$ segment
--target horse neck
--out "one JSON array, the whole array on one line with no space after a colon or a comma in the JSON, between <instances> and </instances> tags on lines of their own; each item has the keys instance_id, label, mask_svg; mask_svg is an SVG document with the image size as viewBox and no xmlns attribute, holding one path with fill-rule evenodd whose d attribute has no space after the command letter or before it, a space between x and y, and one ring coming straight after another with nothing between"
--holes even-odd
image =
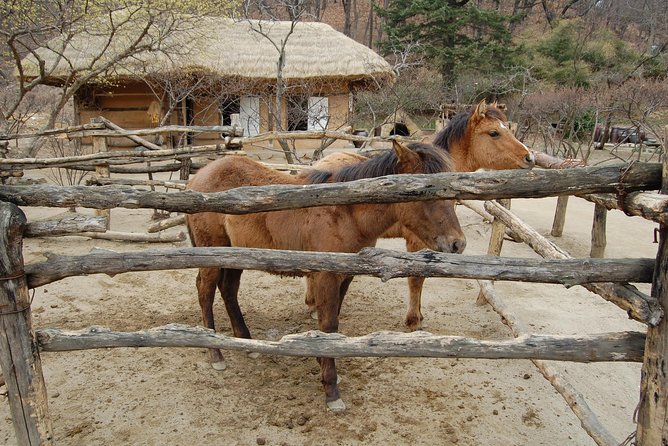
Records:
<instances>
[{"instance_id":1,"label":"horse neck","mask_svg":"<svg viewBox=\"0 0 668 446\"><path fill-rule=\"evenodd\" d=\"M355 225L363 236L368 239L376 239L394 224L398 222L397 203L391 203L387 204L359 204L351 205L351 215L355 223Z\"/></svg>"},{"instance_id":2,"label":"horse neck","mask_svg":"<svg viewBox=\"0 0 668 446\"><path fill-rule=\"evenodd\" d=\"M454 170L460 172L472 172L480 168L480 165L476 161L470 149L470 138L467 132L462 140L455 142L450 142L449 144L448 151L452 159Z\"/></svg>"}]
</instances>

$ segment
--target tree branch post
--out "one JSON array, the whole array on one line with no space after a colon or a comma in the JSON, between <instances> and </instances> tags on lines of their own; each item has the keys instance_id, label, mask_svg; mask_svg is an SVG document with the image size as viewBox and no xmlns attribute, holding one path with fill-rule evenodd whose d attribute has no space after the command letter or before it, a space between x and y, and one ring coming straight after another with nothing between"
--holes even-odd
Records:
<instances>
[{"instance_id":1,"label":"tree branch post","mask_svg":"<svg viewBox=\"0 0 668 446\"><path fill-rule=\"evenodd\" d=\"M27 219L22 211L13 204L0 202L0 236L2 249L0 251L0 363L7 388L10 409L18 445L53 445L53 435L51 422L48 412L46 387L43 375L37 342L32 327L29 293L24 272L22 252L22 238Z\"/></svg>"},{"instance_id":2,"label":"tree branch post","mask_svg":"<svg viewBox=\"0 0 668 446\"><path fill-rule=\"evenodd\" d=\"M93 152L97 153L108 152L108 147L106 137L102 136L96 136L92 138L93 140ZM109 178L110 174L109 163L101 164L95 167L95 174L96 178ZM95 211L95 215L101 217L106 218L106 229L110 229L110 209L99 209ZM102 118L93 118L90 122L95 123Z\"/></svg>"},{"instance_id":3,"label":"tree branch post","mask_svg":"<svg viewBox=\"0 0 668 446\"><path fill-rule=\"evenodd\" d=\"M643 365L641 372L640 395L636 436L636 445L641 446L668 444L668 365L666 361L668 354L668 322L665 315L657 325L648 327ZM660 238L651 295L656 298L664 312L668 309L668 226L661 224L660 229ZM661 192L665 194L668 190L668 161L664 156L662 185Z\"/></svg>"}]
</instances>

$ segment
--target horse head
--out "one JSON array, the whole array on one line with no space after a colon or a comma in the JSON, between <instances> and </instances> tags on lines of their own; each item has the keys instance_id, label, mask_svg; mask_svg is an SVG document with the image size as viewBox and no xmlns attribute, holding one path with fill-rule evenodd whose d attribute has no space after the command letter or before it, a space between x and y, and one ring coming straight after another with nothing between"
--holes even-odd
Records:
<instances>
[{"instance_id":1,"label":"horse head","mask_svg":"<svg viewBox=\"0 0 668 446\"><path fill-rule=\"evenodd\" d=\"M468 126L469 128L471 157L476 160L478 165L477 169L492 169L496 170L511 169L529 169L535 167L535 158L533 152L515 137L508 124L505 114L494 103L488 105L484 99L477 104L471 113Z\"/></svg>"},{"instance_id":2,"label":"horse head","mask_svg":"<svg viewBox=\"0 0 668 446\"><path fill-rule=\"evenodd\" d=\"M466 245L466 240L455 212L455 200L432 200L401 203L397 206L398 222L421 240L430 249L450 253L462 253ZM450 158L444 152L429 144L415 143L405 145L397 140L393 140L393 150L397 160L396 164L397 174L413 174L447 172L452 170Z\"/></svg>"}]
</instances>

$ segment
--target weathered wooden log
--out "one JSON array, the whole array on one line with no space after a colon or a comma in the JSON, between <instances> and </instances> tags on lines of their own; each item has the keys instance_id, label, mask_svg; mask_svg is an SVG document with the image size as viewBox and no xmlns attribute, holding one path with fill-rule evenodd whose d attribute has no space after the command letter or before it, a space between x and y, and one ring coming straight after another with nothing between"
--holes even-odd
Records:
<instances>
[{"instance_id":1,"label":"weathered wooden log","mask_svg":"<svg viewBox=\"0 0 668 446\"><path fill-rule=\"evenodd\" d=\"M641 292L631 285L627 284L596 283L582 285L587 289L595 293L626 311L630 318L654 326L663 318L664 312L655 299ZM535 251L544 258L561 259L571 258L571 256L524 223L512 213L493 202L486 202L485 207L490 213L501 220L512 229L515 234L517 235Z\"/></svg>"},{"instance_id":2,"label":"weathered wooden log","mask_svg":"<svg viewBox=\"0 0 668 446\"><path fill-rule=\"evenodd\" d=\"M656 326L648 328L644 359L641 373L640 394L640 399L637 411L638 415L636 437L637 445L642 446L664 445L668 443L668 321L665 317ZM656 268L651 293L664 311L668 311L668 225L662 224L659 229L660 238L656 261ZM662 193L668 193L668 160L664 153L663 168Z\"/></svg>"},{"instance_id":3,"label":"weathered wooden log","mask_svg":"<svg viewBox=\"0 0 668 446\"><path fill-rule=\"evenodd\" d=\"M535 161L537 166L548 169L564 169L580 167L586 167L586 162L582 160L578 159L565 159L549 155L545 153L541 152L534 151Z\"/></svg>"},{"instance_id":4,"label":"weathered wooden log","mask_svg":"<svg viewBox=\"0 0 668 446\"><path fill-rule=\"evenodd\" d=\"M371 248L365 248L357 254L255 249L251 248L210 247L206 248L177 248L120 253L111 251L97 252L80 256L47 255L47 261L26 265L29 287L37 287L66 277L102 273L113 275L125 272L188 268L215 267L249 269L297 274L319 271L331 271L348 275L370 275L386 280L401 277L453 277L479 279L514 280L571 285L600 280L604 277L619 280L650 281L652 274L653 259L580 259L554 260L468 256L440 253L427 250L411 253Z\"/></svg>"},{"instance_id":5,"label":"weathered wooden log","mask_svg":"<svg viewBox=\"0 0 668 446\"><path fill-rule=\"evenodd\" d=\"M134 142L151 150L161 150L162 147L150 142L145 139L138 136L134 135L107 119L101 116L94 118L96 122L100 122L104 123L107 128L114 130L119 134L126 137Z\"/></svg>"},{"instance_id":6,"label":"weathered wooden log","mask_svg":"<svg viewBox=\"0 0 668 446\"><path fill-rule=\"evenodd\" d=\"M492 224L492 231L491 231L487 254L491 256L500 256L506 231L506 225L502 222L495 218ZM475 304L480 305L484 305L486 302L483 291L481 288ZM498 205L502 206L505 208L510 209L511 205L511 199L503 199L498 201Z\"/></svg>"},{"instance_id":7,"label":"weathered wooden log","mask_svg":"<svg viewBox=\"0 0 668 446\"><path fill-rule=\"evenodd\" d=\"M155 128L137 129L130 130L121 128L122 133L115 129L103 130L109 127L105 125L103 127L79 129L75 128L65 129L67 132L61 131L58 133L68 133L62 137L73 138L81 137L102 136L112 137L119 136L143 136L166 133L188 132L191 133L220 133L232 137L239 137L243 136L243 129L235 126L193 126L169 125Z\"/></svg>"},{"instance_id":8,"label":"weathered wooden log","mask_svg":"<svg viewBox=\"0 0 668 446\"><path fill-rule=\"evenodd\" d=\"M22 252L22 236L26 222L23 212L10 203L0 203L0 244L3 248L0 252L0 338L0 364L6 384L12 421L14 426L17 445L46 445L53 444L53 431L48 412L47 395L37 343L33 333L30 306L30 299L24 271Z\"/></svg>"},{"instance_id":9,"label":"weathered wooden log","mask_svg":"<svg viewBox=\"0 0 668 446\"><path fill-rule=\"evenodd\" d=\"M179 232L175 234L167 234L163 233L149 234L111 231L107 231L105 232L83 232L76 234L66 234L99 239L122 241L156 243L167 243L184 241L186 237L184 232Z\"/></svg>"},{"instance_id":10,"label":"weathered wooden log","mask_svg":"<svg viewBox=\"0 0 668 446\"><path fill-rule=\"evenodd\" d=\"M326 355L330 357L413 357L515 359L535 358L582 362L607 361L642 361L644 334L637 332L612 333L578 336L530 335L512 340L480 340L455 336L438 336L420 330L412 333L378 332L359 337L347 337L341 334L313 331L285 336L277 341L235 338L203 328L172 324L166 326L135 332L116 332L100 327L93 327L76 331L64 331L56 329L40 329L37 334L40 349L44 351L67 351L100 348L127 347L187 347L250 351L274 355L316 357Z\"/></svg>"},{"instance_id":11,"label":"weathered wooden log","mask_svg":"<svg viewBox=\"0 0 668 446\"><path fill-rule=\"evenodd\" d=\"M38 206L106 208L118 207L163 209L172 212L196 213L209 211L236 214L348 203L378 203L444 199L481 199L523 197L536 198L559 194L603 192L615 189L624 170L626 189L654 188L660 181L660 165L642 163L632 165L628 170L617 167L588 167L580 169L555 170L466 172L416 175L396 175L339 183L317 184L303 186L281 185L254 187L241 187L223 192L203 194L192 191L169 193L137 190L121 186L103 186L94 188L83 186L58 187L45 185L25 186L0 186L0 199L24 206Z\"/></svg>"},{"instance_id":12,"label":"weathered wooden log","mask_svg":"<svg viewBox=\"0 0 668 446\"><path fill-rule=\"evenodd\" d=\"M89 123L85 124L63 128L51 129L38 132L20 134L0 135L0 141L5 140L12 140L30 138L58 135L64 135L64 137L71 133L73 138L76 132L80 132L86 130L99 130L107 128L103 123Z\"/></svg>"},{"instance_id":13,"label":"weathered wooden log","mask_svg":"<svg viewBox=\"0 0 668 446\"><path fill-rule=\"evenodd\" d=\"M82 232L106 232L107 224L105 217L95 217L76 214L70 214L58 219L29 222L26 226L24 237L36 237L66 235L75 235Z\"/></svg>"},{"instance_id":14,"label":"weathered wooden log","mask_svg":"<svg viewBox=\"0 0 668 446\"><path fill-rule=\"evenodd\" d=\"M605 251L607 241L606 236L607 209L603 205L595 204L594 211L591 234L591 238L590 257L595 258L603 258Z\"/></svg>"},{"instance_id":15,"label":"weathered wooden log","mask_svg":"<svg viewBox=\"0 0 668 446\"><path fill-rule=\"evenodd\" d=\"M96 153L108 153L108 147L106 137L93 137L93 151ZM102 178L110 178L109 164L102 164L95 167L95 178L101 179ZM111 221L111 209L107 208L107 209L95 209L95 215L104 218L107 231L110 227Z\"/></svg>"},{"instance_id":16,"label":"weathered wooden log","mask_svg":"<svg viewBox=\"0 0 668 446\"><path fill-rule=\"evenodd\" d=\"M562 396L581 423L582 427L599 446L617 446L619 443L609 431L603 426L580 393L576 391L570 383L540 358L532 358L532 362L544 376ZM492 282L486 281L480 285L490 306L501 316L503 322L509 327L516 338L526 337L527 330L523 323L510 312L504 302L495 292Z\"/></svg>"},{"instance_id":17,"label":"weathered wooden log","mask_svg":"<svg viewBox=\"0 0 668 446\"><path fill-rule=\"evenodd\" d=\"M633 192L623 197L622 201L624 209L620 209L618 196L611 194L595 194L577 195L587 200L603 206L609 210L619 209L630 215L639 216L661 224L668 225L668 195L650 192Z\"/></svg>"},{"instance_id":18,"label":"weathered wooden log","mask_svg":"<svg viewBox=\"0 0 668 446\"><path fill-rule=\"evenodd\" d=\"M162 231L180 225L185 224L185 215L180 215L162 220L161 220L148 226L147 231L149 233L154 233Z\"/></svg>"},{"instance_id":19,"label":"weathered wooden log","mask_svg":"<svg viewBox=\"0 0 668 446\"><path fill-rule=\"evenodd\" d=\"M113 178L93 178L86 181L87 185L121 185L138 186L163 187L171 189L185 190L186 186L185 182L177 180L168 181L156 180L143 180L123 178L111 179Z\"/></svg>"},{"instance_id":20,"label":"weathered wooden log","mask_svg":"<svg viewBox=\"0 0 668 446\"><path fill-rule=\"evenodd\" d=\"M476 201L466 200L458 200L458 203L468 208L482 217L485 222L492 223L494 219L494 217L486 211L484 209L481 204L477 203Z\"/></svg>"},{"instance_id":21,"label":"weathered wooden log","mask_svg":"<svg viewBox=\"0 0 668 446\"><path fill-rule=\"evenodd\" d=\"M224 155L233 155L246 156L245 151L226 151L222 145L211 145L197 146L174 149L164 149L153 151L149 150L139 151L134 150L116 151L100 151L95 145L95 141L105 140L97 137L94 141L95 153L82 155L51 158L22 158L0 159L0 167L34 169L61 167L93 167L98 164L117 160L121 163L129 163L144 162L148 160L171 159L190 156L217 153Z\"/></svg>"},{"instance_id":22,"label":"weathered wooden log","mask_svg":"<svg viewBox=\"0 0 668 446\"><path fill-rule=\"evenodd\" d=\"M284 132L274 131L262 133L256 136L241 138L243 144L256 144L265 141L281 139L292 139L296 140L311 139L341 139L351 141L388 141L388 138L360 136L338 131L325 130L323 131L296 131Z\"/></svg>"},{"instance_id":23,"label":"weathered wooden log","mask_svg":"<svg viewBox=\"0 0 668 446\"><path fill-rule=\"evenodd\" d=\"M555 237L561 237L563 233L563 229L564 227L567 207L569 196L565 195L560 195L557 200L557 203L551 231L551 235Z\"/></svg>"}]
</instances>

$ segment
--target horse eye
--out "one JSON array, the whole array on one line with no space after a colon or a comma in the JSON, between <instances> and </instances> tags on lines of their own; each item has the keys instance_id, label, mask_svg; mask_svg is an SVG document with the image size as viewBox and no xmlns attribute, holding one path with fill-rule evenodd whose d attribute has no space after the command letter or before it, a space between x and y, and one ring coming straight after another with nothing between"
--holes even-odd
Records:
<instances>
[{"instance_id":1,"label":"horse eye","mask_svg":"<svg viewBox=\"0 0 668 446\"><path fill-rule=\"evenodd\" d=\"M495 130L489 132L489 135L494 138L499 136L499 132L498 132Z\"/></svg>"}]
</instances>

